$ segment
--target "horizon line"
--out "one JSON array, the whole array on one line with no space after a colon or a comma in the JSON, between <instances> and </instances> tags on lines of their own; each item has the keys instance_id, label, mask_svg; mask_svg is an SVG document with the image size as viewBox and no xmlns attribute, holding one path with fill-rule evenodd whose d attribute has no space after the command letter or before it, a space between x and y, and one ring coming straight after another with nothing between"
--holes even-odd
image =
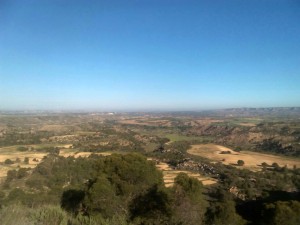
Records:
<instances>
[{"instance_id":1,"label":"horizon line","mask_svg":"<svg viewBox=\"0 0 300 225\"><path fill-rule=\"evenodd\" d=\"M300 109L300 106L272 106L268 107L234 107L218 108L196 109L130 109L108 109L104 110L98 109L0 109L0 113L16 112L24 113L43 112L64 113L162 113L183 112L196 112L215 111L224 110L245 109Z\"/></svg>"}]
</instances>

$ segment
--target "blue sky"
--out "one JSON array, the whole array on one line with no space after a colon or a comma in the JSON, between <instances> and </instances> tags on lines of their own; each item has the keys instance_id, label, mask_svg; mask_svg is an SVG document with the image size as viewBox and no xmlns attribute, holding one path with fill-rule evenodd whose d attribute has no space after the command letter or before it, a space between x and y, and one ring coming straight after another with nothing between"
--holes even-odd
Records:
<instances>
[{"instance_id":1,"label":"blue sky","mask_svg":"<svg viewBox=\"0 0 300 225\"><path fill-rule=\"evenodd\" d=\"M81 109L86 110L195 110L238 107L271 107L300 106L300 2L296 0L217 0L213 1L167 0L102 0L95 1L73 0L0 0L0 110L34 110L38 109L71 110Z\"/></svg>"}]
</instances>

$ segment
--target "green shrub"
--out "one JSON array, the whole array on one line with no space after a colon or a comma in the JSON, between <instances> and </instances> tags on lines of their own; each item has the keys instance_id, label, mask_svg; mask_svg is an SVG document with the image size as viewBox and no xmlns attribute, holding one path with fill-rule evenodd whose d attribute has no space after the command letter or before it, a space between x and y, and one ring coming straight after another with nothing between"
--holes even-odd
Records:
<instances>
[{"instance_id":1,"label":"green shrub","mask_svg":"<svg viewBox=\"0 0 300 225\"><path fill-rule=\"evenodd\" d=\"M10 165L11 164L15 164L13 163L15 162L10 159L6 159L4 162L5 164Z\"/></svg>"},{"instance_id":2,"label":"green shrub","mask_svg":"<svg viewBox=\"0 0 300 225\"><path fill-rule=\"evenodd\" d=\"M48 205L50 206L43 206L37 209L31 216L31 220L35 222L33 223L36 225L67 225L68 223L68 216L66 212L62 210L59 206L52 206Z\"/></svg>"},{"instance_id":3,"label":"green shrub","mask_svg":"<svg viewBox=\"0 0 300 225\"><path fill-rule=\"evenodd\" d=\"M23 146L20 146L16 149L19 151L23 152L28 150L28 148Z\"/></svg>"},{"instance_id":4,"label":"green shrub","mask_svg":"<svg viewBox=\"0 0 300 225\"><path fill-rule=\"evenodd\" d=\"M243 160L238 160L237 163L238 166L243 166L245 164Z\"/></svg>"},{"instance_id":5,"label":"green shrub","mask_svg":"<svg viewBox=\"0 0 300 225\"><path fill-rule=\"evenodd\" d=\"M0 224L7 225L33 225L33 224L29 217L30 215L30 210L27 208L21 205L12 205L5 207L1 208L0 213Z\"/></svg>"}]
</instances>

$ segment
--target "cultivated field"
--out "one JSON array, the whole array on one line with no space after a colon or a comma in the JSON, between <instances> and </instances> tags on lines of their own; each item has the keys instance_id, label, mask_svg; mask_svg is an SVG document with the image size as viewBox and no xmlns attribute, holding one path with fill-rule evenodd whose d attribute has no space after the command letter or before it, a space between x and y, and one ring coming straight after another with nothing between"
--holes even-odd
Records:
<instances>
[{"instance_id":1,"label":"cultivated field","mask_svg":"<svg viewBox=\"0 0 300 225\"><path fill-rule=\"evenodd\" d=\"M294 165L298 168L300 167L300 159L294 159L282 156L277 156L273 155L254 152L249 151L245 151L237 152L223 146L212 144L202 144L200 145L193 145L188 151L189 154L195 155L207 158L213 160L217 162L221 162L228 165L236 165L238 160L243 160L245 163L243 167L250 169L254 171L262 170L261 164L264 162L270 165L276 162L280 166L286 166L293 169ZM229 151L231 154L221 154L222 151Z\"/></svg>"},{"instance_id":2,"label":"cultivated field","mask_svg":"<svg viewBox=\"0 0 300 225\"><path fill-rule=\"evenodd\" d=\"M175 177L180 173L186 173L188 176L193 177L197 179L203 183L203 185L209 185L213 184L217 182L215 179L207 177L202 176L198 173L193 173L189 171L175 170L171 168L168 164L161 162L159 162L156 166L157 168L163 172L163 176L165 185L167 187L173 186Z\"/></svg>"}]
</instances>

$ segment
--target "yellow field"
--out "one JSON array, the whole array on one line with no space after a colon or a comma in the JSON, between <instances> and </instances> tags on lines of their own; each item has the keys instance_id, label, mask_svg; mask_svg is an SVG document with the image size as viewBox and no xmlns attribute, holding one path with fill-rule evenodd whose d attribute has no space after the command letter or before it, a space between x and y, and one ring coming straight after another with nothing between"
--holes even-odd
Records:
<instances>
[{"instance_id":1,"label":"yellow field","mask_svg":"<svg viewBox=\"0 0 300 225\"><path fill-rule=\"evenodd\" d=\"M88 157L92 154L93 154L93 152L79 152L75 151L72 149L64 149L60 150L60 156L67 157L72 156L76 158L81 157ZM100 155L107 156L112 154L112 152L102 152L100 153L94 153L95 154Z\"/></svg>"},{"instance_id":2,"label":"yellow field","mask_svg":"<svg viewBox=\"0 0 300 225\"><path fill-rule=\"evenodd\" d=\"M22 152L17 150L17 146L8 146L10 147L6 147L0 148L0 182L4 180L7 175L7 171L10 170L21 168L34 168L43 158L43 157L47 155L47 153L39 152L26 151ZM66 157L70 156L74 156L75 158L80 157L87 157L93 153L91 152L77 152L77 151L73 149L69 149L70 145L63 145L61 150L60 148L60 155ZM18 157L20 160L20 162L12 164L4 164L5 159L11 159L9 160L15 161ZM101 153L95 153L97 154L106 156L112 154L111 152L105 152ZM24 158L26 157L30 158L29 159L29 163L27 164L24 163ZM39 147L39 145L30 145L33 147ZM33 159L37 159L37 161L33 161Z\"/></svg>"},{"instance_id":3,"label":"yellow field","mask_svg":"<svg viewBox=\"0 0 300 225\"><path fill-rule=\"evenodd\" d=\"M228 165L236 165L238 160L242 160L246 163L240 168L247 168L252 170L257 171L262 169L261 164L264 162L270 165L275 162L280 166L286 166L289 168L293 168L294 164L295 166L300 167L300 159L294 159L282 156L277 156L273 155L254 152L249 151L245 151L237 152L223 146L212 144L203 144L199 145L193 145L188 151L189 154L201 156L215 161L217 162L221 162ZM230 151L232 154L221 154L220 155L221 151Z\"/></svg>"},{"instance_id":4,"label":"yellow field","mask_svg":"<svg viewBox=\"0 0 300 225\"><path fill-rule=\"evenodd\" d=\"M1 181L5 176L6 178L7 172L8 170L17 169L18 167L27 168L32 168L36 166L42 159L47 153L32 152L28 151L23 152L17 151L15 146L10 146L12 147L6 147L0 148L0 163L1 161L0 168L0 177ZM8 165L3 163L7 159L14 161L15 161L18 157L20 160L20 162ZM24 164L24 160L25 156L29 158L29 164ZM38 163L37 161L33 161L34 158L38 160Z\"/></svg>"},{"instance_id":5,"label":"yellow field","mask_svg":"<svg viewBox=\"0 0 300 225\"><path fill-rule=\"evenodd\" d=\"M198 173L194 173L189 171L175 170L171 168L168 164L161 162L159 162L156 166L157 168L163 172L163 176L164 182L166 187L170 187L173 186L175 177L180 173L186 173L188 176L193 177L197 179L203 183L203 185L209 185L213 184L217 182L215 179L207 177L202 176Z\"/></svg>"}]
</instances>

